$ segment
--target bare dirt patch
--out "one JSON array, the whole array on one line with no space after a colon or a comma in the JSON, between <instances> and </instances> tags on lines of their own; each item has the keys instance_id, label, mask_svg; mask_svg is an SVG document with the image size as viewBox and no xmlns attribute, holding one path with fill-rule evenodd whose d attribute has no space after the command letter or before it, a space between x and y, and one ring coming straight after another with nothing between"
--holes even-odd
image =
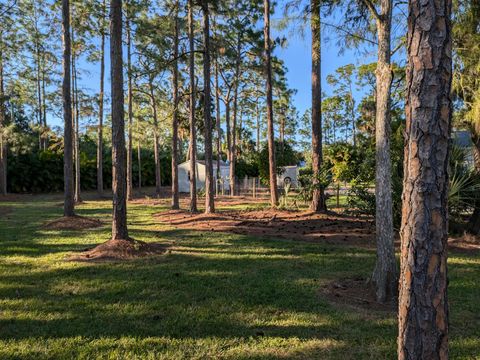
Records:
<instances>
[{"instance_id":1,"label":"bare dirt patch","mask_svg":"<svg viewBox=\"0 0 480 360\"><path fill-rule=\"evenodd\" d=\"M43 229L52 230L80 230L96 228L103 226L103 222L99 220L80 216L74 216L70 217L64 217L51 221L44 225Z\"/></svg>"},{"instance_id":2,"label":"bare dirt patch","mask_svg":"<svg viewBox=\"0 0 480 360\"><path fill-rule=\"evenodd\" d=\"M165 245L157 243L147 243L135 240L110 240L91 249L86 250L80 253L71 255L67 260L72 261L78 261L82 262L89 261L95 262L108 261L122 261L161 255L167 253L167 248Z\"/></svg>"},{"instance_id":3,"label":"bare dirt patch","mask_svg":"<svg viewBox=\"0 0 480 360\"><path fill-rule=\"evenodd\" d=\"M371 282L364 278L360 277L354 278L346 278L333 281L320 289L320 295L326 297L329 301L329 302L343 306L348 306L370 310L395 313L397 309L397 305L396 301L391 301L384 303L380 303L376 301L375 291Z\"/></svg>"},{"instance_id":4,"label":"bare dirt patch","mask_svg":"<svg viewBox=\"0 0 480 360\"><path fill-rule=\"evenodd\" d=\"M317 214L309 212L270 210L240 211L224 211L213 214L193 214L183 211L170 211L156 215L156 219L163 223L179 228L206 231L228 232L246 235L292 239L313 242L322 242L332 244L352 245L366 247L375 247L374 226L371 218L359 218L336 214Z\"/></svg>"}]
</instances>

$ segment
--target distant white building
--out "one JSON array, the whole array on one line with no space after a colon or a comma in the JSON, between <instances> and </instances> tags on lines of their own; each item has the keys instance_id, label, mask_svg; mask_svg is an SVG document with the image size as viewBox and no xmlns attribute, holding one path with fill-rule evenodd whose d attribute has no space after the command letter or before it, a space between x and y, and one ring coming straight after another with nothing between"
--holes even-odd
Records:
<instances>
[{"instance_id":1,"label":"distant white building","mask_svg":"<svg viewBox=\"0 0 480 360\"><path fill-rule=\"evenodd\" d=\"M184 193L190 193L190 161L180 163L178 168L179 186L179 192ZM229 165L224 162L220 162L220 174L221 176L219 184L219 192L222 192L222 185L224 192L228 192L230 189L229 181L230 177L230 172ZM205 161L201 160L196 160L196 184L197 190L205 189L205 185L206 171ZM217 184L217 162L218 161L214 160L213 165L213 172L215 184Z\"/></svg>"}]
</instances>

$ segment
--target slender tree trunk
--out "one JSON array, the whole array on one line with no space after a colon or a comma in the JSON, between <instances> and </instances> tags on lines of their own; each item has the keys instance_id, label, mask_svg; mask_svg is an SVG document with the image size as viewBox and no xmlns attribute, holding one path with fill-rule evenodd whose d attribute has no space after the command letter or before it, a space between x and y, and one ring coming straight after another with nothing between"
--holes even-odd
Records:
<instances>
[{"instance_id":1,"label":"slender tree trunk","mask_svg":"<svg viewBox=\"0 0 480 360\"><path fill-rule=\"evenodd\" d=\"M261 142L260 135L261 131L261 127L260 123L261 117L258 104L258 100L257 98L256 111L256 130L257 134L256 139L256 151L259 152L260 152Z\"/></svg>"},{"instance_id":2,"label":"slender tree trunk","mask_svg":"<svg viewBox=\"0 0 480 360\"><path fill-rule=\"evenodd\" d=\"M42 109L43 115L42 113L43 121L43 131L44 129L43 138L43 149L45 150L47 149L48 141L47 124L46 115L47 111L46 104L46 76L45 55L43 55L42 60L43 67L42 76Z\"/></svg>"},{"instance_id":3,"label":"slender tree trunk","mask_svg":"<svg viewBox=\"0 0 480 360\"><path fill-rule=\"evenodd\" d=\"M206 168L205 185L206 194L205 213L215 213L214 199L215 191L214 186L213 163L212 138L211 100L211 88L210 84L211 80L210 42L210 34L209 13L208 0L204 0L202 5L203 13L203 30L204 52L203 73L204 71L204 129L205 151L205 164Z\"/></svg>"},{"instance_id":4,"label":"slender tree trunk","mask_svg":"<svg viewBox=\"0 0 480 360\"><path fill-rule=\"evenodd\" d=\"M5 102L4 79L4 70L3 47L3 35L0 29L0 195L7 195L7 153L6 140L3 133L6 119Z\"/></svg>"},{"instance_id":5,"label":"slender tree trunk","mask_svg":"<svg viewBox=\"0 0 480 360\"><path fill-rule=\"evenodd\" d=\"M122 0L111 0L110 7L110 48L111 70L112 120L112 163L113 167L112 176L113 206L112 239L117 240L121 239L125 240L129 239L127 226L126 169L125 132L124 109L123 68L122 47Z\"/></svg>"},{"instance_id":6,"label":"slender tree trunk","mask_svg":"<svg viewBox=\"0 0 480 360\"><path fill-rule=\"evenodd\" d=\"M150 78L149 83L150 94L152 110L153 114L154 130L154 151L155 173L155 180L156 196L159 197L161 193L161 167L159 153L159 134L158 117L156 104L155 99L153 83L153 78Z\"/></svg>"},{"instance_id":7,"label":"slender tree trunk","mask_svg":"<svg viewBox=\"0 0 480 360\"><path fill-rule=\"evenodd\" d=\"M141 147L140 138L138 138L137 147L137 151L138 171L138 187L139 191L141 191L142 185L142 170L141 151ZM139 125L140 120L138 117L137 119L137 132L138 136L140 136L140 132Z\"/></svg>"},{"instance_id":8,"label":"slender tree trunk","mask_svg":"<svg viewBox=\"0 0 480 360\"><path fill-rule=\"evenodd\" d=\"M36 76L37 98L37 119L40 131L39 140L39 149L45 150L44 137L43 139L44 133L42 111L42 101L41 84L40 49L40 45L36 42L36 51L35 49L36 55Z\"/></svg>"},{"instance_id":9,"label":"slender tree trunk","mask_svg":"<svg viewBox=\"0 0 480 360\"><path fill-rule=\"evenodd\" d=\"M179 8L179 4L177 0L175 4L175 13L174 36L174 57L172 85L173 91L173 105L172 128L172 209L175 210L180 208L179 203L179 192L178 169L178 97L178 67L179 37L179 20L178 16Z\"/></svg>"},{"instance_id":10,"label":"slender tree trunk","mask_svg":"<svg viewBox=\"0 0 480 360\"><path fill-rule=\"evenodd\" d=\"M75 200L78 204L82 201L81 196L81 183L80 160L80 133L79 135L80 118L79 103L77 81L77 74L76 63L74 66L74 95L75 99L74 103L75 109L75 123L74 121L75 127L74 134L75 144L74 142L75 148Z\"/></svg>"},{"instance_id":11,"label":"slender tree trunk","mask_svg":"<svg viewBox=\"0 0 480 360\"><path fill-rule=\"evenodd\" d=\"M322 144L322 132L321 93L321 13L320 0L311 0L311 21L312 43L312 132L312 156L313 178L314 189L311 206L311 210L315 212L321 212L327 210L323 188L320 187L318 182L323 161Z\"/></svg>"},{"instance_id":12,"label":"slender tree trunk","mask_svg":"<svg viewBox=\"0 0 480 360\"><path fill-rule=\"evenodd\" d=\"M130 15L130 11L128 0L127 3L126 27L127 56L128 97L128 132L127 155L127 200L133 200L133 169L132 171L133 163L133 99L132 76L131 53L131 40Z\"/></svg>"},{"instance_id":13,"label":"slender tree trunk","mask_svg":"<svg viewBox=\"0 0 480 360\"><path fill-rule=\"evenodd\" d=\"M190 135L189 151L190 163L190 211L193 213L198 211L197 206L196 176L196 135L195 112L195 73L194 50L195 52L194 43L194 33L193 10L193 0L188 0L188 15L189 37L189 47L190 51L189 58L190 94L189 105L189 113Z\"/></svg>"},{"instance_id":14,"label":"slender tree trunk","mask_svg":"<svg viewBox=\"0 0 480 360\"><path fill-rule=\"evenodd\" d=\"M376 263L372 277L372 281L375 287L377 301L382 302L397 297L398 274L395 256L393 221L390 147L391 127L390 104L392 77L391 60L391 28L393 0L380 0L380 12L377 17L378 57L376 73L376 122L375 126L376 138L376 181L375 185L376 211L376 231L377 253Z\"/></svg>"},{"instance_id":15,"label":"slender tree trunk","mask_svg":"<svg viewBox=\"0 0 480 360\"><path fill-rule=\"evenodd\" d=\"M448 190L448 165L452 107L450 95L452 75L451 0L409 0L408 33L407 101L406 108L406 133L403 201L401 235L401 262L398 353L398 359L448 359L448 311L447 288Z\"/></svg>"},{"instance_id":16,"label":"slender tree trunk","mask_svg":"<svg viewBox=\"0 0 480 360\"><path fill-rule=\"evenodd\" d=\"M216 147L217 145L217 184L221 177L221 124L220 101L220 92L218 72L218 56L215 62L215 89L216 111L216 122L217 142Z\"/></svg>"},{"instance_id":17,"label":"slender tree trunk","mask_svg":"<svg viewBox=\"0 0 480 360\"><path fill-rule=\"evenodd\" d=\"M230 175L230 187L232 197L236 194L236 175L235 177L236 169L237 145L237 130L238 108L238 92L240 79L241 51L241 39L239 34L238 36L236 53L235 76L234 90L233 101L233 114L231 128L231 136Z\"/></svg>"},{"instance_id":18,"label":"slender tree trunk","mask_svg":"<svg viewBox=\"0 0 480 360\"><path fill-rule=\"evenodd\" d=\"M99 104L98 133L97 146L97 191L100 196L103 196L104 189L103 178L103 127L104 105L104 89L105 67L105 30L103 27L103 19L106 15L106 0L104 0L102 7L102 13L101 44L100 49L101 53L100 66L100 81Z\"/></svg>"},{"instance_id":19,"label":"slender tree trunk","mask_svg":"<svg viewBox=\"0 0 480 360\"><path fill-rule=\"evenodd\" d=\"M73 144L74 148L74 199L76 203L81 203L80 178L80 162L79 139L79 112L78 97L77 78L76 59L74 47L74 32L72 28L72 58L71 62L72 74L72 101L73 99L72 111L74 115L73 118L73 124L74 140Z\"/></svg>"},{"instance_id":20,"label":"slender tree trunk","mask_svg":"<svg viewBox=\"0 0 480 360\"><path fill-rule=\"evenodd\" d=\"M231 129L230 108L230 98L228 95L225 101L225 109L226 125L227 145L227 160L231 162L232 156L232 148Z\"/></svg>"},{"instance_id":21,"label":"slender tree trunk","mask_svg":"<svg viewBox=\"0 0 480 360\"><path fill-rule=\"evenodd\" d=\"M271 206L275 208L278 204L277 177L276 171L275 148L274 133L273 110L272 78L271 50L270 37L270 0L264 0L264 27L265 49L266 86L267 116L268 150L269 148L269 170L270 184Z\"/></svg>"},{"instance_id":22,"label":"slender tree trunk","mask_svg":"<svg viewBox=\"0 0 480 360\"><path fill-rule=\"evenodd\" d=\"M62 23L63 45L63 73L62 96L63 107L64 127L64 216L74 216L74 194L73 171L73 140L72 117L71 90L71 49L70 26L70 4L69 0L62 0Z\"/></svg>"}]
</instances>

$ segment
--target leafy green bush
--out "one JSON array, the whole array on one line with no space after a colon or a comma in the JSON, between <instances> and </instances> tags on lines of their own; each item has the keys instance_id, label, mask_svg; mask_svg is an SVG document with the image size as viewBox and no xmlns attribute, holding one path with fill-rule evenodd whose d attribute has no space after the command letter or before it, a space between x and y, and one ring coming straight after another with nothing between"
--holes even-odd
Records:
<instances>
[{"instance_id":1,"label":"leafy green bush","mask_svg":"<svg viewBox=\"0 0 480 360\"><path fill-rule=\"evenodd\" d=\"M37 150L23 153L9 153L8 158L8 191L12 193L42 193L63 191L64 186L63 179L63 153L61 149L56 151L50 150L41 151ZM97 181L96 158L95 143L85 136L81 141L80 151L81 190L95 190ZM141 149L142 186L155 186L155 171L153 150L148 149ZM171 185L171 156L166 148L161 150L160 157L162 185ZM104 153L103 175L105 188L111 187L112 170L111 155L111 149L105 148ZM136 154L134 154L132 163L133 177L133 185L138 187L138 163Z\"/></svg>"}]
</instances>

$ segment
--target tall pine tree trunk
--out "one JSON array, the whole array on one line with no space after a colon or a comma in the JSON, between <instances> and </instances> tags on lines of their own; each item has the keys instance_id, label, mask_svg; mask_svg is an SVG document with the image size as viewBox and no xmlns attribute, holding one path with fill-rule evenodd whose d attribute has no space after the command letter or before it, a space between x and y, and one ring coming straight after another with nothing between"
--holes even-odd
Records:
<instances>
[{"instance_id":1,"label":"tall pine tree trunk","mask_svg":"<svg viewBox=\"0 0 480 360\"><path fill-rule=\"evenodd\" d=\"M272 78L271 50L270 37L270 0L264 0L264 23L265 57L266 85L267 118L267 133L268 139L269 161L269 179L271 202L271 207L276 207L278 203L277 176L276 171L275 146L274 133L273 110Z\"/></svg>"},{"instance_id":2,"label":"tall pine tree trunk","mask_svg":"<svg viewBox=\"0 0 480 360\"><path fill-rule=\"evenodd\" d=\"M179 4L177 0L175 4L175 13L174 36L174 57L172 85L173 91L173 105L172 128L172 209L174 210L179 209L179 191L178 168L178 107L179 103L178 98L178 67L179 37L179 19L178 15L179 9Z\"/></svg>"},{"instance_id":3,"label":"tall pine tree trunk","mask_svg":"<svg viewBox=\"0 0 480 360\"><path fill-rule=\"evenodd\" d=\"M232 150L231 129L230 108L230 98L228 95L225 101L225 119L226 125L227 145L227 160L231 162L232 154Z\"/></svg>"},{"instance_id":4,"label":"tall pine tree trunk","mask_svg":"<svg viewBox=\"0 0 480 360\"><path fill-rule=\"evenodd\" d=\"M152 110L153 114L154 136L154 152L155 174L155 188L156 196L159 197L161 193L161 167L159 153L159 126L157 110L154 91L153 82L153 78L150 78L149 81L150 97Z\"/></svg>"},{"instance_id":5,"label":"tall pine tree trunk","mask_svg":"<svg viewBox=\"0 0 480 360\"><path fill-rule=\"evenodd\" d=\"M75 129L74 133L75 143L75 200L78 204L82 201L81 196L81 183L80 160L80 129L79 131L80 123L79 102L78 95L77 78L77 74L75 73L74 83L75 105Z\"/></svg>"},{"instance_id":6,"label":"tall pine tree trunk","mask_svg":"<svg viewBox=\"0 0 480 360\"><path fill-rule=\"evenodd\" d=\"M237 143L237 129L238 107L238 92L240 79L241 49L241 39L239 33L237 43L236 55L235 72L234 94L233 97L233 113L231 129L231 145L230 168L230 184L231 194L233 197L236 193L236 175L235 177L236 169Z\"/></svg>"},{"instance_id":7,"label":"tall pine tree trunk","mask_svg":"<svg viewBox=\"0 0 480 360\"><path fill-rule=\"evenodd\" d=\"M137 117L136 126L137 124L137 134L138 138L137 145L137 154L138 168L138 172L137 177L138 175L138 187L139 191L141 191L142 185L142 169L141 152L140 133L140 117Z\"/></svg>"},{"instance_id":8,"label":"tall pine tree trunk","mask_svg":"<svg viewBox=\"0 0 480 360\"><path fill-rule=\"evenodd\" d=\"M375 188L376 210L376 232L377 254L376 263L372 277L372 281L375 287L377 301L382 302L396 297L398 285L398 272L395 257L393 221L390 146L391 126L390 103L392 78L391 59L391 29L393 0L380 0L380 13L375 12L378 42L378 58L376 72L376 121L375 125L376 137L376 177Z\"/></svg>"},{"instance_id":9,"label":"tall pine tree trunk","mask_svg":"<svg viewBox=\"0 0 480 360\"><path fill-rule=\"evenodd\" d=\"M215 213L214 198L215 192L214 187L213 164L212 135L211 102L211 88L210 84L211 78L210 43L210 34L209 13L208 0L204 0L202 5L203 13L203 30L204 52L203 73L204 71L204 130L205 152L205 165L206 169L205 182L206 198L205 209L205 213Z\"/></svg>"},{"instance_id":10,"label":"tall pine tree trunk","mask_svg":"<svg viewBox=\"0 0 480 360\"><path fill-rule=\"evenodd\" d=\"M6 140L3 133L6 119L5 102L4 79L4 70L3 47L3 35L0 29L0 195L7 195L7 151Z\"/></svg>"},{"instance_id":11,"label":"tall pine tree trunk","mask_svg":"<svg viewBox=\"0 0 480 360\"><path fill-rule=\"evenodd\" d=\"M406 133L403 201L401 235L401 269L400 286L398 356L399 360L410 359L448 359L448 308L447 293L448 181L449 146L452 107L450 95L452 75L451 0L409 0L408 32L408 59L407 76Z\"/></svg>"},{"instance_id":12,"label":"tall pine tree trunk","mask_svg":"<svg viewBox=\"0 0 480 360\"><path fill-rule=\"evenodd\" d=\"M256 111L256 151L259 152L260 152L261 142L260 136L261 132L261 125L260 120L261 122L261 116L258 104L258 100L257 98Z\"/></svg>"},{"instance_id":13,"label":"tall pine tree trunk","mask_svg":"<svg viewBox=\"0 0 480 360\"><path fill-rule=\"evenodd\" d=\"M69 0L62 0L62 23L63 45L63 72L62 97L64 124L64 216L74 216L74 193L73 170L73 132L71 94L71 49L70 26L70 4Z\"/></svg>"},{"instance_id":14,"label":"tall pine tree trunk","mask_svg":"<svg viewBox=\"0 0 480 360\"><path fill-rule=\"evenodd\" d=\"M127 200L133 200L133 172L132 168L133 158L133 99L132 76L131 53L131 42L130 13L130 9L128 1L127 4L126 26L127 57L127 62L128 102L128 132L127 155Z\"/></svg>"},{"instance_id":15,"label":"tall pine tree trunk","mask_svg":"<svg viewBox=\"0 0 480 360\"><path fill-rule=\"evenodd\" d=\"M103 20L106 15L106 0L103 0L102 9L101 41L100 52L101 52L100 67L100 81L99 104L98 132L97 134L98 138L97 141L97 191L100 196L103 196L104 187L103 180L103 128L104 106L104 89L105 67L105 30L103 26Z\"/></svg>"},{"instance_id":16,"label":"tall pine tree trunk","mask_svg":"<svg viewBox=\"0 0 480 360\"><path fill-rule=\"evenodd\" d=\"M79 104L78 93L77 80L76 57L72 55L73 84L73 95L74 103L73 101L74 123L74 148L75 170L75 187L74 198L76 203L81 203L81 181L80 166L79 131ZM73 30L72 32L72 41L73 39Z\"/></svg>"},{"instance_id":17,"label":"tall pine tree trunk","mask_svg":"<svg viewBox=\"0 0 480 360\"><path fill-rule=\"evenodd\" d=\"M190 85L189 108L190 141L189 146L190 172L190 211L193 213L198 211L197 204L196 177L196 135L195 112L195 101L196 96L195 91L195 62L194 53L195 49L194 44L194 33L193 10L193 0L188 0L188 5L189 47L190 52L189 55L189 69Z\"/></svg>"},{"instance_id":18,"label":"tall pine tree trunk","mask_svg":"<svg viewBox=\"0 0 480 360\"><path fill-rule=\"evenodd\" d=\"M124 102L123 75L122 42L122 0L111 0L110 7L110 48L111 70L112 123L112 163L113 167L112 176L113 204L112 239L117 240L128 240L127 218L126 177L126 162L125 139Z\"/></svg>"},{"instance_id":19,"label":"tall pine tree trunk","mask_svg":"<svg viewBox=\"0 0 480 360\"><path fill-rule=\"evenodd\" d=\"M323 189L319 185L319 177L321 173L321 168L323 160L322 145L322 125L321 102L321 13L320 0L311 0L311 21L312 43L312 132L312 156L313 178L314 189L311 206L311 211L318 212L326 211L326 203Z\"/></svg>"},{"instance_id":20,"label":"tall pine tree trunk","mask_svg":"<svg viewBox=\"0 0 480 360\"><path fill-rule=\"evenodd\" d=\"M220 93L218 67L218 54L215 63L215 89L216 111L216 123L217 141L216 145L217 149L217 187L221 178L221 124L220 101Z\"/></svg>"},{"instance_id":21,"label":"tall pine tree trunk","mask_svg":"<svg viewBox=\"0 0 480 360\"><path fill-rule=\"evenodd\" d=\"M39 127L39 149L45 150L44 134L43 119L42 103L41 82L41 76L40 53L40 45L36 42L36 48L35 52L36 62L36 76L37 98L37 119Z\"/></svg>"}]
</instances>

